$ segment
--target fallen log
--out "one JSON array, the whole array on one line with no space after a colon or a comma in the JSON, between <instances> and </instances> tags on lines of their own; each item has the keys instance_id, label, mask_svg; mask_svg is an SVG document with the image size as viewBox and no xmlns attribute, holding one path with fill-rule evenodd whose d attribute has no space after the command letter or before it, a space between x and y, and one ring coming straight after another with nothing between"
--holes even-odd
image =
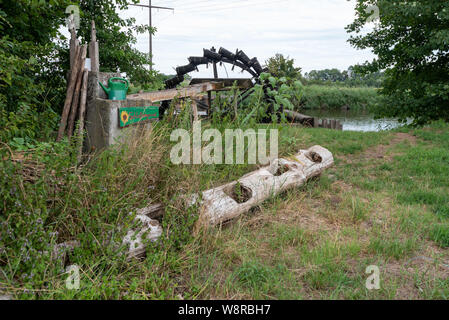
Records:
<instances>
[{"instance_id":1,"label":"fallen log","mask_svg":"<svg viewBox=\"0 0 449 320\"><path fill-rule=\"evenodd\" d=\"M310 179L319 175L326 169L330 167L334 164L334 159L332 153L320 146L315 146L307 150L302 150L296 155L290 158L274 160L270 166L260 169L245 176L238 180L214 189L203 192L199 202L200 208L200 217L196 228L207 228L213 226L222 224L237 217L271 197L292 188L302 186Z\"/></svg>"},{"instance_id":2,"label":"fallen log","mask_svg":"<svg viewBox=\"0 0 449 320\"><path fill-rule=\"evenodd\" d=\"M297 112L285 109L284 112L285 115L287 119L297 122L298 122L304 125L308 125L312 127L314 126L314 118Z\"/></svg>"}]
</instances>

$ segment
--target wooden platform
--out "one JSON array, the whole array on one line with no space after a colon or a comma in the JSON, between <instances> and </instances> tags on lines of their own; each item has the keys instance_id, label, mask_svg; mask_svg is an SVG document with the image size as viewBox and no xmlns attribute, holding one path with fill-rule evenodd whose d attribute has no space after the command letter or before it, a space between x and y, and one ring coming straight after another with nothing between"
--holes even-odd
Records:
<instances>
[{"instance_id":1,"label":"wooden platform","mask_svg":"<svg viewBox=\"0 0 449 320\"><path fill-rule=\"evenodd\" d=\"M204 83L197 84L182 88L164 90L134 94L127 97L128 100L149 100L153 102L152 103L172 100L176 98L195 98L199 96L203 93L222 90L226 86L222 83L218 82L206 82Z\"/></svg>"},{"instance_id":2,"label":"wooden platform","mask_svg":"<svg viewBox=\"0 0 449 320\"><path fill-rule=\"evenodd\" d=\"M224 88L216 91L219 91L230 90L235 84L238 89L242 89L245 90L253 87L254 85L251 79L243 78L217 78L219 79L211 78L195 78L190 81L190 85L194 85L208 83L212 82L210 83L218 82L223 84Z\"/></svg>"}]
</instances>

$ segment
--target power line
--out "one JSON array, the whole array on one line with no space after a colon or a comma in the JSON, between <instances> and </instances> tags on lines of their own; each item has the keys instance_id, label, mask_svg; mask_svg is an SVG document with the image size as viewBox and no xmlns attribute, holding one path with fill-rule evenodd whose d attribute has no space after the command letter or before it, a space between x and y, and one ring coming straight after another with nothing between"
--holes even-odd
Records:
<instances>
[{"instance_id":1,"label":"power line","mask_svg":"<svg viewBox=\"0 0 449 320\"><path fill-rule=\"evenodd\" d=\"M202 5L212 6L217 5L221 5L225 4L231 1L226 1L225 3L222 1L217 1L205 0L205 1L187 2L189 3L184 2L183 4L179 4L179 7L187 8L191 8L195 7L199 5L204 6ZM236 2L242 2L242 0L240 0Z\"/></svg>"},{"instance_id":2,"label":"power line","mask_svg":"<svg viewBox=\"0 0 449 320\"><path fill-rule=\"evenodd\" d=\"M149 24L150 28L149 33L149 43L150 63L150 71L154 70L153 69L153 53L152 36L153 38L152 31L152 24L153 26L152 19L152 9L170 10L174 11L174 8L155 6L152 5L152 0L149 0L149 4L147 5L135 4L131 4L131 6L141 7L150 9L149 10Z\"/></svg>"},{"instance_id":3,"label":"power line","mask_svg":"<svg viewBox=\"0 0 449 320\"><path fill-rule=\"evenodd\" d=\"M238 9L253 6L259 6L267 4L271 4L275 5L275 4L280 2L291 1L289 0L279 0L274 3L270 0L271 1L260 2L262 1L253 2L249 3L249 2L242 4L238 5L226 6L203 6L186 10L180 10L181 12L186 13L210 13L217 12L225 10L234 9ZM200 10L203 9L204 7L204 10Z\"/></svg>"},{"instance_id":4,"label":"power line","mask_svg":"<svg viewBox=\"0 0 449 320\"><path fill-rule=\"evenodd\" d=\"M239 1L228 1L225 3L222 2L218 3L210 3L209 1L207 2L197 4L199 5L189 6L181 6L179 7L183 10L181 11L185 11L193 9L201 9L205 8L209 9L216 8L224 6L231 5L235 4L235 5L239 4L243 4L241 0L237 0ZM244 2L246 3L249 1L247 0L246 1L242 1ZM257 2L258 1L254 2L257 3Z\"/></svg>"}]
</instances>

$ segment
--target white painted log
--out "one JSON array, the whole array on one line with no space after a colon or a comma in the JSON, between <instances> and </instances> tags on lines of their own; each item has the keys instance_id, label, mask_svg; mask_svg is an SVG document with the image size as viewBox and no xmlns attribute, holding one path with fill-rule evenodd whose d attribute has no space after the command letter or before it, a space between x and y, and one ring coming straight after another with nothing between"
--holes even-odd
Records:
<instances>
[{"instance_id":1,"label":"white painted log","mask_svg":"<svg viewBox=\"0 0 449 320\"><path fill-rule=\"evenodd\" d=\"M136 258L142 256L146 251L145 247L145 243L147 240L152 241L157 241L162 234L162 229L158 221L151 219L147 215L143 214L138 214L135 219L135 221L139 226L134 229L129 231L123 240L123 244L129 247L127 255L128 259Z\"/></svg>"},{"instance_id":2,"label":"white painted log","mask_svg":"<svg viewBox=\"0 0 449 320\"><path fill-rule=\"evenodd\" d=\"M165 212L165 210L164 206L160 203L152 205L151 205L147 207L137 210L137 215L143 215L148 217L152 219L155 219L163 216Z\"/></svg>"},{"instance_id":3,"label":"white painted log","mask_svg":"<svg viewBox=\"0 0 449 320\"><path fill-rule=\"evenodd\" d=\"M201 208L199 222L199 227L208 227L218 225L224 223L237 217L253 208L272 196L279 194L289 189L304 185L309 179L319 175L326 169L330 167L334 164L334 159L332 153L326 149L320 146L315 146L307 150L302 150L296 155L287 159L275 159L270 166L260 169L245 176L238 180L220 187L203 192L200 204ZM247 194L247 197L239 200L234 191L236 187L240 188L243 194Z\"/></svg>"}]
</instances>

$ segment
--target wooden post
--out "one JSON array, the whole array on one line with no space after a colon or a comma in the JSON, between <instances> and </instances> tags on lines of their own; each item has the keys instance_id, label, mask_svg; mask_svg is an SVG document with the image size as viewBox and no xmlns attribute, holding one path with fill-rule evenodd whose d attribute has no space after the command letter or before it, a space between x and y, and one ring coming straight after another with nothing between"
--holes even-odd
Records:
<instances>
[{"instance_id":1,"label":"wooden post","mask_svg":"<svg viewBox=\"0 0 449 320\"><path fill-rule=\"evenodd\" d=\"M208 104L210 111L212 108L212 92L210 91L207 92L208 96Z\"/></svg>"},{"instance_id":2,"label":"wooden post","mask_svg":"<svg viewBox=\"0 0 449 320\"><path fill-rule=\"evenodd\" d=\"M338 130L342 131L343 129L343 124L340 122L338 122Z\"/></svg>"},{"instance_id":3,"label":"wooden post","mask_svg":"<svg viewBox=\"0 0 449 320\"><path fill-rule=\"evenodd\" d=\"M238 97L237 90L234 94L234 104L235 120L239 119L238 118Z\"/></svg>"},{"instance_id":4,"label":"wooden post","mask_svg":"<svg viewBox=\"0 0 449 320\"><path fill-rule=\"evenodd\" d=\"M81 87L82 83L86 57L87 47L82 45L81 52L79 60L79 69L77 73L78 74L76 82L75 89L73 96L73 99L71 105L71 109L69 118L68 122L67 133L69 140L73 135L75 119L79 108L80 94Z\"/></svg>"},{"instance_id":5,"label":"wooden post","mask_svg":"<svg viewBox=\"0 0 449 320\"><path fill-rule=\"evenodd\" d=\"M194 121L199 121L198 111L197 102L194 100L192 100L192 107L194 119Z\"/></svg>"},{"instance_id":6,"label":"wooden post","mask_svg":"<svg viewBox=\"0 0 449 320\"><path fill-rule=\"evenodd\" d=\"M213 62L213 63L214 79L218 79L218 73L217 66L216 62ZM212 52L216 52L216 51L215 47L212 47L211 50Z\"/></svg>"},{"instance_id":7,"label":"wooden post","mask_svg":"<svg viewBox=\"0 0 449 320\"><path fill-rule=\"evenodd\" d=\"M60 141L64 134L67 124L67 119L69 115L70 110L73 96L79 71L80 71L80 64L81 48L78 46L76 49L76 53L68 84L66 97L61 118L60 124L56 141Z\"/></svg>"},{"instance_id":8,"label":"wooden post","mask_svg":"<svg viewBox=\"0 0 449 320\"><path fill-rule=\"evenodd\" d=\"M99 47L98 42L96 36L96 29L94 20L92 20L91 25L91 41L89 45L89 57L91 60L91 71L95 72L99 72L100 68L99 59Z\"/></svg>"}]
</instances>

